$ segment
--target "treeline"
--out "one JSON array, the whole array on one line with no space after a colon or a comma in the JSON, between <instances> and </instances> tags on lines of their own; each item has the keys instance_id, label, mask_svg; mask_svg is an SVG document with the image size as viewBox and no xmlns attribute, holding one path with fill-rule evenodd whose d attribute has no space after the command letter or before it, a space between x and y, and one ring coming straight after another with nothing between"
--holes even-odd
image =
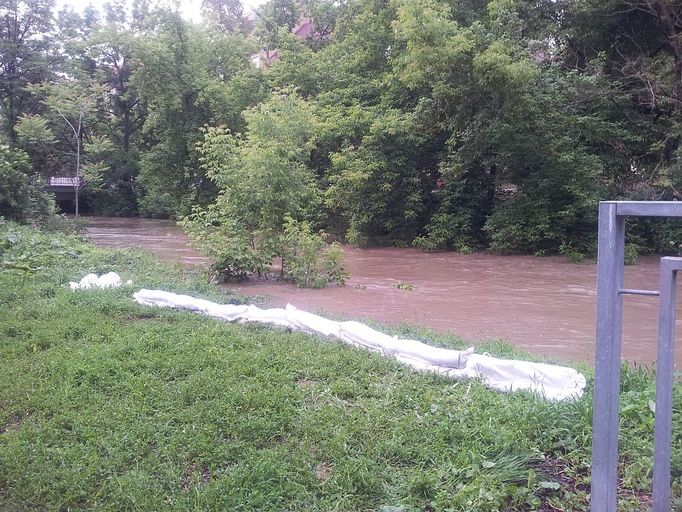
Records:
<instances>
[{"instance_id":1,"label":"treeline","mask_svg":"<svg viewBox=\"0 0 682 512\"><path fill-rule=\"evenodd\" d=\"M2 145L0 179L14 171L9 158L30 158L21 173L45 176L73 176L77 167L92 191L89 201L99 214L182 217L197 239L214 239L217 232L254 250L262 240L280 240L287 226L315 232L320 228L348 242L364 245L394 245L466 251L487 248L502 252L561 253L576 257L593 252L596 234L596 203L602 199L671 200L680 198L680 122L682 118L682 4L674 0L345 0L272 0L248 18L237 0L203 0L204 23L187 22L176 12L137 0L130 9L115 1L101 13L89 8L82 15L67 8L55 14L51 0L2 0L0 10L0 92L2 96ZM673 223L640 223L633 231L635 244L650 250L677 250L682 233ZM307 21L310 27L303 36L293 31ZM266 257L278 252L269 246Z\"/></svg>"}]
</instances>

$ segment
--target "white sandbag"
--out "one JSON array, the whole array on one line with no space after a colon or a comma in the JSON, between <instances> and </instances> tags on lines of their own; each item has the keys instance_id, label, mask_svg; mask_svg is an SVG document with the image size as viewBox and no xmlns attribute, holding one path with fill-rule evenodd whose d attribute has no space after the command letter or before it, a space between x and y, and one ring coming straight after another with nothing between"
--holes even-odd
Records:
<instances>
[{"instance_id":1,"label":"white sandbag","mask_svg":"<svg viewBox=\"0 0 682 512\"><path fill-rule=\"evenodd\" d=\"M142 293L137 293L133 296L139 303L151 306L160 306L199 312L228 321L238 321L243 320L245 314L250 306L245 305L217 304L206 300L194 298L187 295L175 294L159 290L141 290Z\"/></svg>"},{"instance_id":2,"label":"white sandbag","mask_svg":"<svg viewBox=\"0 0 682 512\"><path fill-rule=\"evenodd\" d=\"M79 282L69 282L70 290L98 288L100 289L105 288L116 288L121 286L122 282L120 276L114 272L110 272L99 276L93 273L88 274L82 278ZM129 280L126 284L129 285L133 283Z\"/></svg>"},{"instance_id":3,"label":"white sandbag","mask_svg":"<svg viewBox=\"0 0 682 512\"><path fill-rule=\"evenodd\" d=\"M285 328L293 328L292 325L288 319L288 315L286 309L280 308L262 309L253 305L248 307L248 308L243 316L243 321L252 322L260 322L279 326Z\"/></svg>"},{"instance_id":4,"label":"white sandbag","mask_svg":"<svg viewBox=\"0 0 682 512\"><path fill-rule=\"evenodd\" d=\"M467 362L467 368L473 371L487 386L497 390L508 392L522 390L531 391L548 399L559 400L580 396L586 384L585 377L574 369L546 364L495 358L488 355L473 354Z\"/></svg>"},{"instance_id":5,"label":"white sandbag","mask_svg":"<svg viewBox=\"0 0 682 512\"><path fill-rule=\"evenodd\" d=\"M247 304L239 306L227 304L223 305L214 304L205 311L201 311L206 314L228 321L237 321L242 318L248 308Z\"/></svg>"},{"instance_id":6,"label":"white sandbag","mask_svg":"<svg viewBox=\"0 0 682 512\"><path fill-rule=\"evenodd\" d=\"M314 334L320 334L327 336L339 337L339 322L333 321L311 313L298 309L288 303L286 309L287 313L287 317L293 329Z\"/></svg>"},{"instance_id":7,"label":"white sandbag","mask_svg":"<svg viewBox=\"0 0 682 512\"><path fill-rule=\"evenodd\" d=\"M429 346L419 341L392 337L356 321L337 322L300 310L290 305L285 308L262 309L255 306L222 305L185 295L178 295L163 291L143 289L133 295L140 304L191 310L229 321L242 322L261 322L289 329L336 338L348 344L374 351L393 358L419 371L429 371L457 379L478 378L490 388L506 392L526 390L550 400L576 399L581 396L586 384L585 377L574 369L546 364L523 361L498 359L487 355L475 354L473 347L460 351Z\"/></svg>"},{"instance_id":8,"label":"white sandbag","mask_svg":"<svg viewBox=\"0 0 682 512\"><path fill-rule=\"evenodd\" d=\"M359 322L353 321L340 322L339 334L339 338L349 344L375 350L387 355L391 355L395 354L397 350L394 338L369 327Z\"/></svg>"},{"instance_id":9,"label":"white sandbag","mask_svg":"<svg viewBox=\"0 0 682 512\"><path fill-rule=\"evenodd\" d=\"M392 356L400 361L418 370L431 371L452 377L459 376L462 378L477 378L475 371L467 367L467 363L470 355L474 354L474 347L469 347L468 349L461 351L441 349L453 353L447 358L453 361L451 364L430 362L428 358L422 357L412 351L401 351ZM404 340L400 339L399 342L412 342L415 340Z\"/></svg>"}]
</instances>

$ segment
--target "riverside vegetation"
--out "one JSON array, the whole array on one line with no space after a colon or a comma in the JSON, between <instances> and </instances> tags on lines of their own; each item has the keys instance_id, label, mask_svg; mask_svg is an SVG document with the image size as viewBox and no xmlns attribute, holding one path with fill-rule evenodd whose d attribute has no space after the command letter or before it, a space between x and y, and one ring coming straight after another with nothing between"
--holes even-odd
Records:
<instances>
[{"instance_id":1,"label":"riverside vegetation","mask_svg":"<svg viewBox=\"0 0 682 512\"><path fill-rule=\"evenodd\" d=\"M42 208L36 182L53 175L80 176L84 184L82 205L99 214L186 218L186 228L215 259L216 275L241 277L262 268L263 258L288 252L281 239L286 214L305 233L327 232L335 239L361 245L415 246L428 250L442 249L564 254L576 262L596 251L596 202L607 199L682 200L681 134L682 118L682 26L679 2L666 0L269 0L249 17L238 0L201 0L202 22L184 20L177 5L158 6L148 0L113 0L100 11L91 6L79 13L66 4L57 11L54 0L5 0L0 3L0 215L21 219ZM644 221L631 225L628 252L676 252L682 241L680 224ZM216 247L206 235L206 225L230 240ZM2 161L22 162L19 171ZM11 207L19 193L27 200ZM249 200L243 211L235 199Z\"/></svg>"},{"instance_id":2,"label":"riverside vegetation","mask_svg":"<svg viewBox=\"0 0 682 512\"><path fill-rule=\"evenodd\" d=\"M67 282L90 272L117 271L136 286L183 292L221 302L242 300L208 283L198 270L161 264L142 251L102 251L73 236L46 233L2 221L0 232L0 510L310 510L457 511L588 510L592 409L590 368L581 368L588 376L588 392L579 401L550 403L524 393L504 394L488 390L477 381L459 382L431 374L418 374L392 360L335 342L255 325L231 325L187 312L141 306L133 301L131 288L71 292ZM648 510L651 478L654 394L651 371L625 367L622 384L620 511ZM676 386L674 403L673 494L677 507L682 506L682 395ZM465 347L461 339L403 326L392 331L449 347ZM504 343L490 343L480 348L505 357L530 358Z\"/></svg>"}]
</instances>

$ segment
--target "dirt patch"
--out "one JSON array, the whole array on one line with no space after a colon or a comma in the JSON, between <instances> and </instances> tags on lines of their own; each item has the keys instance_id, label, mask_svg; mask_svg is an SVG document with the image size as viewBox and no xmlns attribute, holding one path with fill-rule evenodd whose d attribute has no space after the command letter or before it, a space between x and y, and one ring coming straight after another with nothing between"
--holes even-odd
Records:
<instances>
[{"instance_id":1,"label":"dirt patch","mask_svg":"<svg viewBox=\"0 0 682 512\"><path fill-rule=\"evenodd\" d=\"M285 436L281 434L277 434L267 439L262 442L258 442L254 444L254 447L259 450L270 448L273 446L279 446L284 444L288 440Z\"/></svg>"},{"instance_id":2,"label":"dirt patch","mask_svg":"<svg viewBox=\"0 0 682 512\"><path fill-rule=\"evenodd\" d=\"M124 321L128 323L141 322L153 321L168 322L169 320L156 314L150 313L142 313L140 314L135 314L129 315Z\"/></svg>"},{"instance_id":3,"label":"dirt patch","mask_svg":"<svg viewBox=\"0 0 682 512\"><path fill-rule=\"evenodd\" d=\"M297 386L301 389L305 389L309 388L315 384L316 384L316 381L308 379L303 378L297 381Z\"/></svg>"},{"instance_id":4,"label":"dirt patch","mask_svg":"<svg viewBox=\"0 0 682 512\"><path fill-rule=\"evenodd\" d=\"M209 466L205 463L190 463L181 476L180 479L181 488L183 492L187 492L200 483L207 484L211 481L211 474Z\"/></svg>"},{"instance_id":5,"label":"dirt patch","mask_svg":"<svg viewBox=\"0 0 682 512\"><path fill-rule=\"evenodd\" d=\"M622 488L619 484L618 495L619 499L624 499L630 502L639 503L638 510L642 512L652 510L653 506L653 497L651 492Z\"/></svg>"},{"instance_id":6,"label":"dirt patch","mask_svg":"<svg viewBox=\"0 0 682 512\"><path fill-rule=\"evenodd\" d=\"M315 475L318 481L323 482L327 481L330 477L333 471L333 467L328 462L323 462L317 464L314 469Z\"/></svg>"},{"instance_id":7,"label":"dirt patch","mask_svg":"<svg viewBox=\"0 0 682 512\"><path fill-rule=\"evenodd\" d=\"M138 314L129 316L130 321L131 320L148 320L157 318L157 315L153 314Z\"/></svg>"},{"instance_id":8,"label":"dirt patch","mask_svg":"<svg viewBox=\"0 0 682 512\"><path fill-rule=\"evenodd\" d=\"M562 488L569 488L578 491L584 491L589 492L589 485L579 482L574 475L574 471L561 460L552 457L548 457L539 463L537 468L539 473L544 476L546 480L554 481L560 484Z\"/></svg>"},{"instance_id":9,"label":"dirt patch","mask_svg":"<svg viewBox=\"0 0 682 512\"><path fill-rule=\"evenodd\" d=\"M584 478L561 460L549 457L537 464L537 469L542 479L558 483L563 494L572 495L580 501L586 501L580 505L588 505L591 491L588 478ZM618 498L632 504L636 504L638 512L651 511L653 502L651 493L647 491L642 491L624 487L619 479ZM538 494L543 502L538 511L543 512L554 512L567 510L563 507L557 508L551 505L552 496L558 496L550 490Z\"/></svg>"},{"instance_id":10,"label":"dirt patch","mask_svg":"<svg viewBox=\"0 0 682 512\"><path fill-rule=\"evenodd\" d=\"M20 429L25 422L31 417L31 413L27 412L26 413L13 415L0 427L0 435L10 432L12 432Z\"/></svg>"}]
</instances>

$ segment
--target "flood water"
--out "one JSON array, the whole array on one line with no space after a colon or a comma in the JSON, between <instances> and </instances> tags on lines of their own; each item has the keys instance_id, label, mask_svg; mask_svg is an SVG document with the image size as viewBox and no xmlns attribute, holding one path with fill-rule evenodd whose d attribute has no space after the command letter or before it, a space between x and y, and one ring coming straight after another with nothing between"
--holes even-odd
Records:
<instances>
[{"instance_id":1,"label":"flood water","mask_svg":"<svg viewBox=\"0 0 682 512\"><path fill-rule=\"evenodd\" d=\"M595 263L572 264L560 257L502 256L483 254L427 253L414 249L383 248L367 249L344 247L345 264L351 275L345 287L331 286L321 290L301 289L271 280L230 285L239 294L270 296L272 306L292 305L312 312L333 313L356 319L370 318L391 324L410 323L431 327L439 331L451 331L471 341L502 338L527 351L570 360L593 362L595 349L596 267ZM92 218L87 231L92 242L103 247L141 246L165 260L197 265L205 264L206 260L190 246L187 238L174 222L165 220L110 218ZM658 299L654 297L635 297L625 296L623 329L623 359L650 365L655 359L658 316ZM625 269L625 288L658 289L658 258L648 257ZM682 363L682 352L678 343L675 362ZM412 290L397 288L398 283L412 286Z\"/></svg>"}]
</instances>

